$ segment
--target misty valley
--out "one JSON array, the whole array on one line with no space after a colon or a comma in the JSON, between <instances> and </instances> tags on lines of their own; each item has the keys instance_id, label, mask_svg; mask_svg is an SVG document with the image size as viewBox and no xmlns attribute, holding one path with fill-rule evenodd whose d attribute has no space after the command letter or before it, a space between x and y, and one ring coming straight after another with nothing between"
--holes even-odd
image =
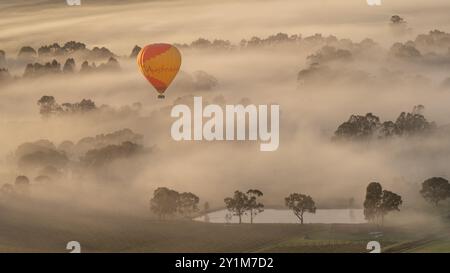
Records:
<instances>
[{"instance_id":1,"label":"misty valley","mask_svg":"<svg viewBox=\"0 0 450 273\"><path fill-rule=\"evenodd\" d=\"M368 252L367 242L378 241L382 252L450 252L450 107L450 23L448 19L450 4L445 1L411 1L401 0L376 7L331 1L327 10L317 3L288 0L282 5L275 1L142 1L85 1L78 7L69 7L62 1L42 1L38 4L20 0L0 2L0 248L0 252L67 252L67 242L80 242L82 252L150 252L179 253L236 252L241 253ZM180 260L180 267L208 267L207 260ZM158 63L165 69L154 69Z\"/></svg>"}]
</instances>

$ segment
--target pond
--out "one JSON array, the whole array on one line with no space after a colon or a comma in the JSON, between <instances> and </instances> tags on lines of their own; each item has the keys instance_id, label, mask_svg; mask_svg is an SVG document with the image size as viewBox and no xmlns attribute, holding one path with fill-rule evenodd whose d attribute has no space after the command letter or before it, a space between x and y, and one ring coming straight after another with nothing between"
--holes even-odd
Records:
<instances>
[{"instance_id":1,"label":"pond","mask_svg":"<svg viewBox=\"0 0 450 273\"><path fill-rule=\"evenodd\" d=\"M309 213L304 213L304 223L325 223L329 224L334 223L344 223L351 224L366 223L363 212L363 209L317 209L315 214ZM299 219L294 214L291 210L281 209L266 209L254 217L254 223L300 223ZM207 216L201 216L194 219L198 221L216 223L238 223L238 216L226 217L230 214L228 210L225 209L209 213ZM250 215L246 215L242 217L242 223L250 223Z\"/></svg>"}]
</instances>

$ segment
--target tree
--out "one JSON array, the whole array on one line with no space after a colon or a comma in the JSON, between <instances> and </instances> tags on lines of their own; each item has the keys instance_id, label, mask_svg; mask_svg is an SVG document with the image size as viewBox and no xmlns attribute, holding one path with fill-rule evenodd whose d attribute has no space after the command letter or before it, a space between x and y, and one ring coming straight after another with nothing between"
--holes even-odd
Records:
<instances>
[{"instance_id":1,"label":"tree","mask_svg":"<svg viewBox=\"0 0 450 273\"><path fill-rule=\"evenodd\" d=\"M137 45L136 44L132 50L131 55L130 53L130 58L137 58L138 55L142 48Z\"/></svg>"},{"instance_id":2,"label":"tree","mask_svg":"<svg viewBox=\"0 0 450 273\"><path fill-rule=\"evenodd\" d=\"M84 43L73 41L69 41L68 43L67 41L63 47L63 49L67 51L68 52L72 52L80 50L84 50L86 49L86 45ZM59 45L57 44L53 44L57 46Z\"/></svg>"},{"instance_id":3,"label":"tree","mask_svg":"<svg viewBox=\"0 0 450 273\"><path fill-rule=\"evenodd\" d=\"M440 201L444 200L450 197L450 186L449 181L441 177L433 177L426 180L422 183L422 188L420 192L424 199L430 203L437 207Z\"/></svg>"},{"instance_id":4,"label":"tree","mask_svg":"<svg viewBox=\"0 0 450 273\"><path fill-rule=\"evenodd\" d=\"M40 107L40 114L44 116L45 117L47 117L60 111L61 111L61 107L57 104L55 98L52 96L42 96L38 101L37 103Z\"/></svg>"},{"instance_id":5,"label":"tree","mask_svg":"<svg viewBox=\"0 0 450 273\"><path fill-rule=\"evenodd\" d=\"M72 58L68 58L70 59L67 59L63 67L63 70L61 70L65 73L74 73L75 71L75 60Z\"/></svg>"},{"instance_id":6,"label":"tree","mask_svg":"<svg viewBox=\"0 0 450 273\"><path fill-rule=\"evenodd\" d=\"M18 57L21 58L32 58L36 57L37 53L35 49L29 46L25 46L21 48L18 54Z\"/></svg>"},{"instance_id":7,"label":"tree","mask_svg":"<svg viewBox=\"0 0 450 273\"><path fill-rule=\"evenodd\" d=\"M37 168L41 168L47 166L54 166L60 168L65 167L69 161L68 157L62 152L54 150L49 149L42 151L38 151L23 155L19 158L17 163L20 168L29 169Z\"/></svg>"},{"instance_id":8,"label":"tree","mask_svg":"<svg viewBox=\"0 0 450 273\"><path fill-rule=\"evenodd\" d=\"M90 150L86 152L85 156L80 158L80 162L87 166L94 167L98 167L105 166L110 163L117 159L125 158L129 158L136 155L142 154L146 152L143 146L129 141L126 141L119 145L110 145L97 149Z\"/></svg>"},{"instance_id":9,"label":"tree","mask_svg":"<svg viewBox=\"0 0 450 273\"><path fill-rule=\"evenodd\" d=\"M225 198L224 201L226 205L226 208L233 214L239 217L239 224L243 223L242 222L242 215L244 215L247 209L248 203L248 196L244 193L240 191L235 191L234 196L232 197Z\"/></svg>"},{"instance_id":10,"label":"tree","mask_svg":"<svg viewBox=\"0 0 450 273\"><path fill-rule=\"evenodd\" d=\"M384 222L384 216L390 212L393 211L400 211L399 207L402 203L402 199L400 195L397 194L390 191L384 190L383 189L382 200L382 201L380 205L380 210L379 210L381 215L382 225Z\"/></svg>"},{"instance_id":11,"label":"tree","mask_svg":"<svg viewBox=\"0 0 450 273\"><path fill-rule=\"evenodd\" d=\"M198 48L207 48L211 46L212 44L209 40L202 38L200 38L196 40L191 43L191 47Z\"/></svg>"},{"instance_id":12,"label":"tree","mask_svg":"<svg viewBox=\"0 0 450 273\"><path fill-rule=\"evenodd\" d=\"M263 196L263 193L259 190L255 189L251 189L247 191L248 201L247 208L250 212L251 225L252 223L253 225L253 220L256 215L264 210L264 206L263 204L258 202L257 199L259 197Z\"/></svg>"},{"instance_id":13,"label":"tree","mask_svg":"<svg viewBox=\"0 0 450 273\"><path fill-rule=\"evenodd\" d=\"M92 71L95 67L92 66L92 68L89 64L88 61L84 61L81 66L80 73L88 73Z\"/></svg>"},{"instance_id":14,"label":"tree","mask_svg":"<svg viewBox=\"0 0 450 273\"><path fill-rule=\"evenodd\" d=\"M365 139L372 136L376 131L380 125L380 119L376 116L371 113L367 113L365 116L357 115L351 115L348 121L341 124L335 132L335 137L339 139L354 139L356 140L361 139Z\"/></svg>"},{"instance_id":15,"label":"tree","mask_svg":"<svg viewBox=\"0 0 450 273\"><path fill-rule=\"evenodd\" d=\"M26 176L20 175L22 176L17 176L15 182L15 186L19 187L22 186L28 186L30 182L29 181L28 177Z\"/></svg>"},{"instance_id":16,"label":"tree","mask_svg":"<svg viewBox=\"0 0 450 273\"><path fill-rule=\"evenodd\" d=\"M193 213L199 210L198 207L199 201L199 197L192 193L188 192L184 192L184 193L179 194L177 202L178 212L186 217L188 217Z\"/></svg>"},{"instance_id":17,"label":"tree","mask_svg":"<svg viewBox=\"0 0 450 273\"><path fill-rule=\"evenodd\" d=\"M97 69L97 71L120 71L120 65L118 61L114 57L110 57L107 62L100 65Z\"/></svg>"},{"instance_id":18,"label":"tree","mask_svg":"<svg viewBox=\"0 0 450 273\"><path fill-rule=\"evenodd\" d=\"M367 187L366 194L366 198L364 202L364 214L366 219L370 222L378 223L378 219L381 218L381 224L383 224L385 215L392 211L400 211L399 207L402 203L402 199L400 195L387 190L383 190L381 184L377 182L371 182Z\"/></svg>"},{"instance_id":19,"label":"tree","mask_svg":"<svg viewBox=\"0 0 450 273\"><path fill-rule=\"evenodd\" d=\"M303 217L304 213L304 212L315 213L316 209L315 203L312 198L312 197L302 194L297 193L293 193L286 197L285 199L285 203L288 208L292 210L293 210L294 214L298 217L301 223L302 225L304 221Z\"/></svg>"},{"instance_id":20,"label":"tree","mask_svg":"<svg viewBox=\"0 0 450 273\"><path fill-rule=\"evenodd\" d=\"M160 220L164 220L167 215L172 215L177 212L177 206L179 195L178 191L171 190L165 187L160 187L155 190L153 197L150 201L150 209L157 215Z\"/></svg>"},{"instance_id":21,"label":"tree","mask_svg":"<svg viewBox=\"0 0 450 273\"><path fill-rule=\"evenodd\" d=\"M364 203L364 212L365 218L370 222L375 222L378 215L378 209L381 203L382 199L382 188L381 184L376 182L372 182L367 186L366 193L366 197Z\"/></svg>"},{"instance_id":22,"label":"tree","mask_svg":"<svg viewBox=\"0 0 450 273\"><path fill-rule=\"evenodd\" d=\"M26 176L20 175L22 176L17 176L15 182L15 189L20 193L27 193L29 189L30 182L27 176Z\"/></svg>"},{"instance_id":23,"label":"tree","mask_svg":"<svg viewBox=\"0 0 450 273\"><path fill-rule=\"evenodd\" d=\"M378 116L369 113L364 116L360 115L351 115L348 121L345 122L340 125L335 132L334 139L341 140L369 140L376 137L381 139L396 136L412 136L429 134L436 130L436 126L435 122L429 122L422 113L424 109L424 105L416 105L410 113L402 112L396 120L395 122L389 121L381 122ZM396 51L396 55L403 55L407 53L400 53ZM393 51L398 50L393 47Z\"/></svg>"},{"instance_id":24,"label":"tree","mask_svg":"<svg viewBox=\"0 0 450 273\"><path fill-rule=\"evenodd\" d=\"M116 56L107 48L105 47L98 48L100 47L94 47L91 51L91 56L95 59L105 59Z\"/></svg>"},{"instance_id":25,"label":"tree","mask_svg":"<svg viewBox=\"0 0 450 273\"><path fill-rule=\"evenodd\" d=\"M424 116L420 113L424 110L422 105L418 105L413 108L411 113L402 112L397 119L395 123L396 127L396 134L401 136L402 135L408 135L406 136L423 134L432 132L435 130L436 126L434 122L428 122Z\"/></svg>"},{"instance_id":26,"label":"tree","mask_svg":"<svg viewBox=\"0 0 450 273\"><path fill-rule=\"evenodd\" d=\"M406 22L403 18L398 15L395 15L391 16L390 20L391 24L405 24Z\"/></svg>"}]
</instances>

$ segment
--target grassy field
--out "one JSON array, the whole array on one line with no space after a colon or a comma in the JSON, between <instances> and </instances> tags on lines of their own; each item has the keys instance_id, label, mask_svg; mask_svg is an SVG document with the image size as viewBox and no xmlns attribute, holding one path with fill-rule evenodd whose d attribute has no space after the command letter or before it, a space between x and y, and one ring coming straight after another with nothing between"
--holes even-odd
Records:
<instances>
[{"instance_id":1,"label":"grassy field","mask_svg":"<svg viewBox=\"0 0 450 273\"><path fill-rule=\"evenodd\" d=\"M403 226L382 228L383 236L376 239L369 233L378 230L374 226L363 224L278 224L218 224L195 222L187 220L157 221L147 216L128 215L121 213L106 213L78 211L72 210L66 213L64 208L48 209L53 213L42 213L42 207L39 214L28 209L9 211L4 209L0 209L0 252L66 252L65 245L70 241L80 241L83 252L367 252L366 246L369 241L376 240L381 243L382 251L389 252L450 252L450 229L442 229L425 232L419 227Z\"/></svg>"}]
</instances>

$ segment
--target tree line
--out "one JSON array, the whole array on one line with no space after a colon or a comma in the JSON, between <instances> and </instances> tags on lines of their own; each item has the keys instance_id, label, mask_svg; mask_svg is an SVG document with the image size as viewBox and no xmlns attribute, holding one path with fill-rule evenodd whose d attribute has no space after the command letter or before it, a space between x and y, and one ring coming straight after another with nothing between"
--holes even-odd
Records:
<instances>
[{"instance_id":1,"label":"tree line","mask_svg":"<svg viewBox=\"0 0 450 273\"><path fill-rule=\"evenodd\" d=\"M177 215L189 218L195 213L199 212L198 206L200 199L197 195L189 192L180 193L174 190L163 187L155 190L152 198L150 201L150 208L158 217L161 220L167 219L167 217ZM365 219L370 223L379 224L383 225L385 216L392 211L400 211L400 208L403 203L402 197L398 194L383 188L381 184L377 182L372 182L367 185L365 198L363 206ZM264 211L264 204L260 201L260 197L264 196L263 192L257 189L250 189L245 192L236 190L232 196L224 199L225 207L229 211L231 216L237 216L239 225L243 222L241 218L245 215L250 215L250 223L253 224L256 216L260 213ZM449 181L441 177L433 177L423 181L420 193L424 199L435 207L438 207L439 203L450 197L450 185ZM304 217L305 213L315 213L317 208L315 202L311 196L300 193L292 193L284 199L285 206L293 212L301 224L304 224ZM205 202L203 211L206 216L209 210L209 204Z\"/></svg>"},{"instance_id":2,"label":"tree line","mask_svg":"<svg viewBox=\"0 0 450 273\"><path fill-rule=\"evenodd\" d=\"M371 113L367 113L365 116L361 115L351 115L348 120L340 125L335 132L333 139L338 140L358 140L381 139L391 138L395 136L399 137L406 136L425 135L433 132L437 129L437 125L433 122L429 122L423 115L424 107L423 105L416 105L410 113L402 112L395 121L387 121L381 122L379 117Z\"/></svg>"},{"instance_id":3,"label":"tree line","mask_svg":"<svg viewBox=\"0 0 450 273\"><path fill-rule=\"evenodd\" d=\"M159 187L154 192L153 197L150 201L150 209L158 216L159 220L165 220L169 216L176 214L186 217L190 217L194 213L198 211L199 197L193 193L187 192L180 193L174 190L169 189L165 187Z\"/></svg>"}]
</instances>

